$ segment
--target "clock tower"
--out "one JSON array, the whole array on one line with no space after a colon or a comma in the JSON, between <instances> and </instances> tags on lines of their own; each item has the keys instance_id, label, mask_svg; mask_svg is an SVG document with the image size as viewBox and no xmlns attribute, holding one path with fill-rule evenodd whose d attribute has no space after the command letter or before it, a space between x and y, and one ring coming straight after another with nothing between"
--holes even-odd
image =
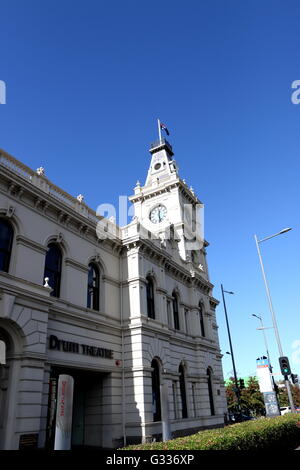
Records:
<instances>
[{"instance_id":1,"label":"clock tower","mask_svg":"<svg viewBox=\"0 0 300 470\"><path fill-rule=\"evenodd\" d=\"M172 232L177 241L180 258L184 261L191 262L197 267L205 265L202 254L204 242L202 233L203 227L201 220L203 205L194 192L179 176L179 169L174 158L172 147L166 139L162 138L150 146L151 161L144 187L138 181L133 194L129 199L134 205L134 217L142 226L152 234L153 238L169 239Z\"/></svg>"}]
</instances>

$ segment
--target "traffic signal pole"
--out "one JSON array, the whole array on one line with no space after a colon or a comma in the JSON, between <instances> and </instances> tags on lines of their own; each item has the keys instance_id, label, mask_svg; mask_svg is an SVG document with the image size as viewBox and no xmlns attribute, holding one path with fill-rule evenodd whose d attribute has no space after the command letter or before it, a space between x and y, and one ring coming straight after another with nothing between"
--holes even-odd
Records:
<instances>
[{"instance_id":1,"label":"traffic signal pole","mask_svg":"<svg viewBox=\"0 0 300 470\"><path fill-rule=\"evenodd\" d=\"M269 288L265 272L261 254L259 246L259 241L256 235L254 235L255 240L259 259L266 291L268 301L273 323L279 354L280 357L283 357L283 352L278 329L275 313L272 302ZM291 412L295 411L292 395L290 383L286 374L284 377L290 405L291 407ZM272 237L267 237L270 238ZM263 241L265 240L260 240Z\"/></svg>"}]
</instances>

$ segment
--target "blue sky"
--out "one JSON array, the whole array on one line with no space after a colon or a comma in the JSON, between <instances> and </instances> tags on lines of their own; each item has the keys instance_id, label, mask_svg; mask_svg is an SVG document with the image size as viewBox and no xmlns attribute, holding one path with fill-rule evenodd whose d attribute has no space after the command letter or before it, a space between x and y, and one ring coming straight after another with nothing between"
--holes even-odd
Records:
<instances>
[{"instance_id":1,"label":"blue sky","mask_svg":"<svg viewBox=\"0 0 300 470\"><path fill-rule=\"evenodd\" d=\"M252 313L262 315L267 326L272 326L253 236L265 237L289 225L293 231L270 240L261 246L284 351L290 358L293 370L300 375L300 352L292 345L300 339L299 300L299 138L300 106L291 103L292 82L300 78L299 3L295 1L255 0L156 1L50 0L2 0L1 7L0 51L0 80L6 81L7 103L0 106L0 146L32 168L45 167L47 177L73 195L84 194L86 203L94 208L105 201L117 205L119 195L130 195L137 179L144 183L150 159L149 144L157 138L156 118L167 124L181 175L193 188L205 205L205 236L210 243L208 254L211 280L215 285L214 296L221 300L220 284L236 293L226 297L237 369L242 377L256 372L256 358L264 353L263 334L255 329L259 325ZM222 303L217 310L221 348L224 354L229 348ZM266 330L274 368L278 370L278 354L273 330ZM232 369L230 356L225 355L223 360L224 378L228 377Z\"/></svg>"}]
</instances>

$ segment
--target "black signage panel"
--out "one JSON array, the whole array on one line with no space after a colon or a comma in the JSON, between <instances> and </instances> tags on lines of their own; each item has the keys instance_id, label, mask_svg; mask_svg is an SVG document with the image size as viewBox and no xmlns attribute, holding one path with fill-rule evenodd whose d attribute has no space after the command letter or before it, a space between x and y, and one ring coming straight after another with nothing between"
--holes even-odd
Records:
<instances>
[{"instance_id":1,"label":"black signage panel","mask_svg":"<svg viewBox=\"0 0 300 470\"><path fill-rule=\"evenodd\" d=\"M75 353L96 357L100 357L104 358L113 359L113 351L109 349L93 346L59 339L54 335L49 336L49 348L52 350Z\"/></svg>"}]
</instances>

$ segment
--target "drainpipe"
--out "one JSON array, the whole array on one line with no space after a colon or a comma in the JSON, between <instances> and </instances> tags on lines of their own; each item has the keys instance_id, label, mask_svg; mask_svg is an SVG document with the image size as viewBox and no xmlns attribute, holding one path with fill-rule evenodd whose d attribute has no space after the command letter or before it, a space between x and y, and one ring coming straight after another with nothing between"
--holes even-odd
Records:
<instances>
[{"instance_id":1,"label":"drainpipe","mask_svg":"<svg viewBox=\"0 0 300 470\"><path fill-rule=\"evenodd\" d=\"M125 447L127 442L126 433L126 429L125 398L125 375L124 352L124 341L123 318L123 289L122 266L122 256L120 252L119 263L119 269L120 291L120 312L121 334L121 353L122 375L122 422L123 440L123 444Z\"/></svg>"}]
</instances>

